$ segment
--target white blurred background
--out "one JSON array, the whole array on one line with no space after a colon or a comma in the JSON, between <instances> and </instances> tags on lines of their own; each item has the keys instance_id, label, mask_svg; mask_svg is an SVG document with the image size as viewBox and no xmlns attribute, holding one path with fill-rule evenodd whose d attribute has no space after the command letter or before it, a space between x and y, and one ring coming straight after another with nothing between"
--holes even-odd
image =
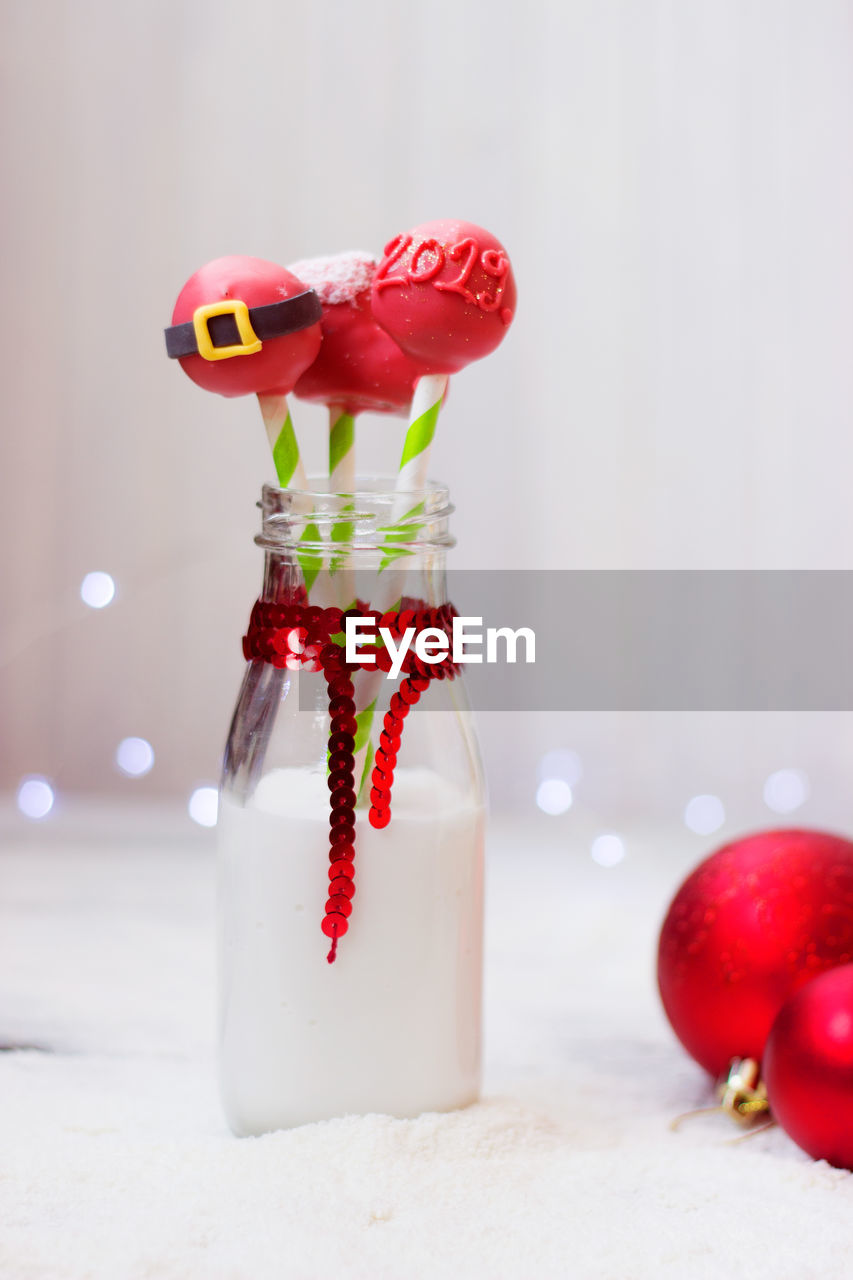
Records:
<instances>
[{"instance_id":1,"label":"white blurred background","mask_svg":"<svg viewBox=\"0 0 853 1280\"><path fill-rule=\"evenodd\" d=\"M209 258L237 251L283 262L351 247L379 250L398 230L432 217L459 216L489 225L511 250L520 289L518 319L498 354L458 376L436 442L433 471L453 488L458 568L853 568L853 165L853 2L840 0L534 0L522 6L438 0L428 5L167 0L115 4L109 0L7 0L2 12L4 233L0 668L0 787L11 796L29 774L46 778L57 797L188 798L196 786L213 782L242 668L239 639L261 578L254 502L271 469L256 403L205 396L164 357L162 331L184 278ZM489 715L482 725L494 804L544 821L536 807L611 835L637 819L684 823L686 847L790 813L800 822L852 829L853 721L843 715ZM400 446L399 420L364 422L362 459L390 469ZM119 770L116 749L128 737L151 744L154 765L136 777ZM324 414L302 405L296 422L310 458L322 459ZM102 609L80 599L85 576L109 574L116 594ZM138 771L152 756L138 744L121 758Z\"/></svg>"}]
</instances>

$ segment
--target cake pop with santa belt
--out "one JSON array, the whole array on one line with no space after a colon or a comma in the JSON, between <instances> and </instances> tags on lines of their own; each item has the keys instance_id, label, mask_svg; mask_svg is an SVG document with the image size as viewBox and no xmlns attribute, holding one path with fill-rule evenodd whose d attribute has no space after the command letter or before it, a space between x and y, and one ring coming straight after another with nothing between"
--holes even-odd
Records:
<instances>
[{"instance_id":1,"label":"cake pop with santa belt","mask_svg":"<svg viewBox=\"0 0 853 1280\"><path fill-rule=\"evenodd\" d=\"M185 373L200 387L230 398L257 393L271 447L280 486L294 484L304 486L304 474L286 397L320 350L322 308L316 293L291 272L267 260L246 256L227 256L209 262L187 280L175 303L171 326L165 331L167 355L178 360Z\"/></svg>"}]
</instances>

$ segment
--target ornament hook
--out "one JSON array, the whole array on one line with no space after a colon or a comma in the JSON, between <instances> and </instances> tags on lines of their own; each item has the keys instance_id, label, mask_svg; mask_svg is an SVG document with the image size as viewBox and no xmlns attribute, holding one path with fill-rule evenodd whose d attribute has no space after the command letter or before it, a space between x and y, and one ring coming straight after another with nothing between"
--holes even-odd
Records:
<instances>
[{"instance_id":1,"label":"ornament hook","mask_svg":"<svg viewBox=\"0 0 853 1280\"><path fill-rule=\"evenodd\" d=\"M719 1086L720 1108L738 1122L745 1125L751 1124L756 1117L769 1111L766 1087L760 1077L760 1068L757 1060L749 1058L744 1059L734 1058L731 1063L726 1080Z\"/></svg>"},{"instance_id":2,"label":"ornament hook","mask_svg":"<svg viewBox=\"0 0 853 1280\"><path fill-rule=\"evenodd\" d=\"M677 1116L670 1124L671 1131L677 1131L685 1120L705 1114L725 1113L744 1127L749 1126L760 1116L767 1116L769 1109L766 1087L760 1077L760 1066L754 1058L733 1058L727 1076L718 1086L718 1094L720 1101L718 1105L695 1109Z\"/></svg>"}]
</instances>

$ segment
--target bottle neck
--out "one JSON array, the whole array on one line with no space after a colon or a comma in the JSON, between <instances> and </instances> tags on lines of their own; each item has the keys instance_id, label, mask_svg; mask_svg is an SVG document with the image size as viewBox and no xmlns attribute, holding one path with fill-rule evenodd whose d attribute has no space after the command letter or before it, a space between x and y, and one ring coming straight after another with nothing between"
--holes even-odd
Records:
<instances>
[{"instance_id":1,"label":"bottle neck","mask_svg":"<svg viewBox=\"0 0 853 1280\"><path fill-rule=\"evenodd\" d=\"M348 608L356 603L385 612L406 597L437 606L446 600L446 553L455 543L449 532L449 519L453 509L446 486L431 484L422 489L400 493L388 479L361 483L352 494L330 493L319 484L309 490L283 490L264 485L261 503L263 518L262 532L254 540L266 551L263 598L281 603L306 594L310 604Z\"/></svg>"}]
</instances>

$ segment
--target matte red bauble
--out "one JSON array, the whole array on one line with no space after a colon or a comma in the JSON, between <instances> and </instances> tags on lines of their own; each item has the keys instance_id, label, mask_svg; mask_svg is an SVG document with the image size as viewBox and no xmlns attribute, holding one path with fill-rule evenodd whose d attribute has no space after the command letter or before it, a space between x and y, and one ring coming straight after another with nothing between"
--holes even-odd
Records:
<instances>
[{"instance_id":1,"label":"matte red bauble","mask_svg":"<svg viewBox=\"0 0 853 1280\"><path fill-rule=\"evenodd\" d=\"M665 1011L684 1048L710 1073L720 1076L734 1057L761 1059L769 1030L783 1003L805 983L827 970L853 960L853 842L808 829L764 832L726 845L701 863L681 886L671 904L660 933L657 978Z\"/></svg>"},{"instance_id":2,"label":"matte red bauble","mask_svg":"<svg viewBox=\"0 0 853 1280\"><path fill-rule=\"evenodd\" d=\"M853 1169L853 965L844 965L820 976L785 1002L774 1022L766 1044L763 1072L772 1114L789 1136L811 1156L843 1168Z\"/></svg>"}]
</instances>

